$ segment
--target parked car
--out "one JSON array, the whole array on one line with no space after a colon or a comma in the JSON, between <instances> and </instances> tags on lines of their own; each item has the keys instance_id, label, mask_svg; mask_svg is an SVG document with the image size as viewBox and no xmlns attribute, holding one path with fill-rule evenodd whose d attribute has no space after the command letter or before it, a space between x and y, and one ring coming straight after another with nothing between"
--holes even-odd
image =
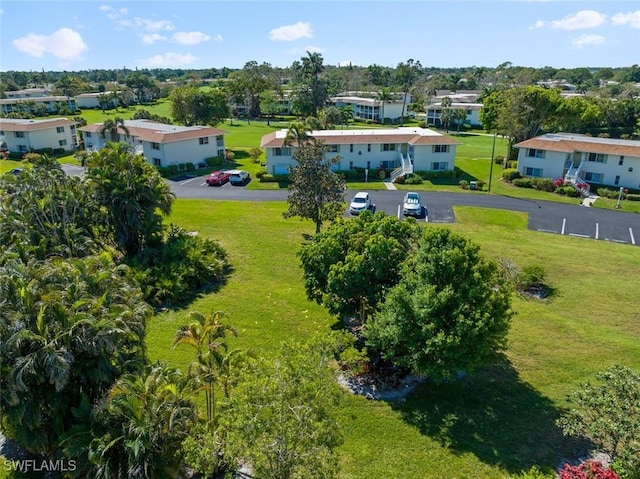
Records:
<instances>
[{"instance_id":1,"label":"parked car","mask_svg":"<svg viewBox=\"0 0 640 479\"><path fill-rule=\"evenodd\" d=\"M405 196L403 202L403 215L408 216L414 216L418 217L422 215L422 210L423 208L420 196L417 192L408 192Z\"/></svg>"},{"instance_id":2,"label":"parked car","mask_svg":"<svg viewBox=\"0 0 640 479\"><path fill-rule=\"evenodd\" d=\"M232 185L245 185L249 181L250 177L249 173L244 170L230 170L227 172L230 176L229 180Z\"/></svg>"},{"instance_id":3,"label":"parked car","mask_svg":"<svg viewBox=\"0 0 640 479\"><path fill-rule=\"evenodd\" d=\"M207 177L206 182L209 186L220 186L224 184L230 180L230 176L229 172L225 171L216 171L212 173Z\"/></svg>"},{"instance_id":4,"label":"parked car","mask_svg":"<svg viewBox=\"0 0 640 479\"><path fill-rule=\"evenodd\" d=\"M357 192L353 198L349 206L349 212L352 214L357 215L361 212L365 211L371 207L371 202L369 194L366 192Z\"/></svg>"}]
</instances>

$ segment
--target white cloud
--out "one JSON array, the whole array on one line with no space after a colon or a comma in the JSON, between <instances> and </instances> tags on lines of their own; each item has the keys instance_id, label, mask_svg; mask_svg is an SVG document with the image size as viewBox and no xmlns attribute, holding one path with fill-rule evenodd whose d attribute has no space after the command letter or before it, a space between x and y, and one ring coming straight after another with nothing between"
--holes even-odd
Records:
<instances>
[{"instance_id":1,"label":"white cloud","mask_svg":"<svg viewBox=\"0 0 640 479\"><path fill-rule=\"evenodd\" d=\"M343 60L339 62L338 61L338 66L343 67L347 67L353 65L355 65L355 63L350 60Z\"/></svg>"},{"instance_id":2,"label":"white cloud","mask_svg":"<svg viewBox=\"0 0 640 479\"><path fill-rule=\"evenodd\" d=\"M538 20L534 25L530 27L530 29L534 29L541 28L545 26L545 22L541 20Z\"/></svg>"},{"instance_id":3,"label":"white cloud","mask_svg":"<svg viewBox=\"0 0 640 479\"><path fill-rule=\"evenodd\" d=\"M622 13L615 14L612 18L613 25L623 25L627 24L633 28L640 28L640 10L635 11L627 13L626 14Z\"/></svg>"},{"instance_id":4,"label":"white cloud","mask_svg":"<svg viewBox=\"0 0 640 479\"><path fill-rule=\"evenodd\" d=\"M605 23L606 15L593 10L583 10L571 15L565 16L564 19L551 21L550 26L555 29L572 30L591 28L597 27Z\"/></svg>"},{"instance_id":5,"label":"white cloud","mask_svg":"<svg viewBox=\"0 0 640 479\"><path fill-rule=\"evenodd\" d=\"M168 38L158 33L151 33L149 34L141 34L140 37L142 40L143 44L150 45L156 42L156 41L165 40Z\"/></svg>"},{"instance_id":6,"label":"white cloud","mask_svg":"<svg viewBox=\"0 0 640 479\"><path fill-rule=\"evenodd\" d=\"M222 35L218 33L214 38L214 40L218 42L222 42L224 40Z\"/></svg>"},{"instance_id":7,"label":"white cloud","mask_svg":"<svg viewBox=\"0 0 640 479\"><path fill-rule=\"evenodd\" d=\"M115 20L122 17L127 15L129 9L125 8L121 8L117 10L113 7L109 5L101 5L99 8L100 11L104 12L107 17L112 20Z\"/></svg>"},{"instance_id":8,"label":"white cloud","mask_svg":"<svg viewBox=\"0 0 640 479\"><path fill-rule=\"evenodd\" d=\"M140 61L140 66L144 68L178 68L187 66L195 61L196 57L190 53L183 54L171 52L168 52L162 55L156 55Z\"/></svg>"},{"instance_id":9,"label":"white cloud","mask_svg":"<svg viewBox=\"0 0 640 479\"><path fill-rule=\"evenodd\" d=\"M312 38L313 34L313 31L310 23L300 21L291 25L286 25L273 29L269 33L269 39L277 41L291 41L303 38Z\"/></svg>"},{"instance_id":10,"label":"white cloud","mask_svg":"<svg viewBox=\"0 0 640 479\"><path fill-rule=\"evenodd\" d=\"M326 51L326 49L324 48L318 47L311 45L306 45L308 46L292 48L291 52L292 54L299 55L304 55L308 52L313 53L322 53Z\"/></svg>"},{"instance_id":11,"label":"white cloud","mask_svg":"<svg viewBox=\"0 0 640 479\"><path fill-rule=\"evenodd\" d=\"M572 40L572 45L577 48L581 48L587 45L600 45L605 43L605 37L601 35L593 34L583 34L578 37Z\"/></svg>"},{"instance_id":12,"label":"white cloud","mask_svg":"<svg viewBox=\"0 0 640 479\"><path fill-rule=\"evenodd\" d=\"M89 49L79 33L68 28L62 28L49 35L29 34L23 37L14 39L12 43L19 51L35 57L40 58L47 53L63 60L77 60L82 59L82 53Z\"/></svg>"},{"instance_id":13,"label":"white cloud","mask_svg":"<svg viewBox=\"0 0 640 479\"><path fill-rule=\"evenodd\" d=\"M172 37L171 41L177 43L185 45L192 45L204 42L211 40L210 36L204 33L200 32L176 32Z\"/></svg>"},{"instance_id":14,"label":"white cloud","mask_svg":"<svg viewBox=\"0 0 640 479\"><path fill-rule=\"evenodd\" d=\"M174 30L175 28L172 22L164 20L154 20L140 17L136 17L132 20L123 20L118 22L119 26L130 27L136 27L144 29L146 31L170 30Z\"/></svg>"}]
</instances>

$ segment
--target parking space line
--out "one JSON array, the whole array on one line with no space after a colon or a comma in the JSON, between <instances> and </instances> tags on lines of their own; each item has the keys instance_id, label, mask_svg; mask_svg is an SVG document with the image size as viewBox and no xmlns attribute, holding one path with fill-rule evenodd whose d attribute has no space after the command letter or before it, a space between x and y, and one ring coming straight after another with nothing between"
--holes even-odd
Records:
<instances>
[{"instance_id":1,"label":"parking space line","mask_svg":"<svg viewBox=\"0 0 640 479\"><path fill-rule=\"evenodd\" d=\"M565 234L566 218L563 218L561 233L563 235Z\"/></svg>"},{"instance_id":2,"label":"parking space line","mask_svg":"<svg viewBox=\"0 0 640 479\"><path fill-rule=\"evenodd\" d=\"M193 181L199 179L196 177L194 178L192 178L187 180L180 183L180 186L182 186Z\"/></svg>"},{"instance_id":3,"label":"parking space line","mask_svg":"<svg viewBox=\"0 0 640 479\"><path fill-rule=\"evenodd\" d=\"M576 237L587 238L591 238L590 235L587 235L572 233L567 234L570 236Z\"/></svg>"},{"instance_id":4,"label":"parking space line","mask_svg":"<svg viewBox=\"0 0 640 479\"><path fill-rule=\"evenodd\" d=\"M540 228L536 230L540 232L544 232L556 234L559 232L555 230L541 229Z\"/></svg>"},{"instance_id":5,"label":"parking space line","mask_svg":"<svg viewBox=\"0 0 640 479\"><path fill-rule=\"evenodd\" d=\"M397 218L400 219L400 211L401 205L398 205L397 212Z\"/></svg>"},{"instance_id":6,"label":"parking space line","mask_svg":"<svg viewBox=\"0 0 640 479\"><path fill-rule=\"evenodd\" d=\"M629 226L629 231L631 239L631 243L634 245L636 244L635 241L635 240L632 228L630 227Z\"/></svg>"},{"instance_id":7,"label":"parking space line","mask_svg":"<svg viewBox=\"0 0 640 479\"><path fill-rule=\"evenodd\" d=\"M595 239L599 239L599 223L596 222Z\"/></svg>"},{"instance_id":8,"label":"parking space line","mask_svg":"<svg viewBox=\"0 0 640 479\"><path fill-rule=\"evenodd\" d=\"M627 244L627 241L614 239L612 238L606 238L605 241L608 241L621 244Z\"/></svg>"},{"instance_id":9,"label":"parking space line","mask_svg":"<svg viewBox=\"0 0 640 479\"><path fill-rule=\"evenodd\" d=\"M206 181L204 182L203 182L198 186L203 186L207 184Z\"/></svg>"}]
</instances>

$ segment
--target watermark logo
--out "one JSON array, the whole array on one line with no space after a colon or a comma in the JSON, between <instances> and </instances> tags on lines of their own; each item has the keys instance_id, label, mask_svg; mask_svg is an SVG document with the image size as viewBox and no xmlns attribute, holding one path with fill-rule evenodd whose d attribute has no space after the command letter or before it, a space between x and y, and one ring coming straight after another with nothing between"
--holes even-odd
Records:
<instances>
[{"instance_id":1,"label":"watermark logo","mask_svg":"<svg viewBox=\"0 0 640 479\"><path fill-rule=\"evenodd\" d=\"M13 471L22 473L33 472L72 472L76 470L76 461L72 459L71 460L57 459L30 459L10 460L4 459L2 462L3 469L8 472Z\"/></svg>"}]
</instances>

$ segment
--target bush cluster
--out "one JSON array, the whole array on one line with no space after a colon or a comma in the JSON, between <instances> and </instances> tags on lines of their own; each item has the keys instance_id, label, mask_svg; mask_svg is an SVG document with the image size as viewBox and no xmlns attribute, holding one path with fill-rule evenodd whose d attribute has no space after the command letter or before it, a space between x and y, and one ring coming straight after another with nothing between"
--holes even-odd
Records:
<instances>
[{"instance_id":1,"label":"bush cluster","mask_svg":"<svg viewBox=\"0 0 640 479\"><path fill-rule=\"evenodd\" d=\"M460 178L463 174L459 167L454 167L454 170L434 171L417 171L413 173L420 176L423 180L427 180L443 178Z\"/></svg>"},{"instance_id":2,"label":"bush cluster","mask_svg":"<svg viewBox=\"0 0 640 479\"><path fill-rule=\"evenodd\" d=\"M422 184L423 180L421 176L417 174L413 173L408 176L405 180L405 184L414 185Z\"/></svg>"},{"instance_id":3,"label":"bush cluster","mask_svg":"<svg viewBox=\"0 0 640 479\"><path fill-rule=\"evenodd\" d=\"M505 169L502 173L502 177L505 181L512 182L513 182L514 179L521 178L521 176L520 171L515 168L509 168Z\"/></svg>"}]
</instances>

